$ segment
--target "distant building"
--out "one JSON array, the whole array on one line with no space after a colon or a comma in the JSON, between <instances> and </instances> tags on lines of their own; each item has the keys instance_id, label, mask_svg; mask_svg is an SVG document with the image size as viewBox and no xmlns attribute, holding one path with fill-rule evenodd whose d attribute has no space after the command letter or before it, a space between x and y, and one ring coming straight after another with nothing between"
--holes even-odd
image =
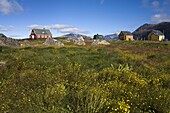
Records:
<instances>
[{"instance_id":1,"label":"distant building","mask_svg":"<svg viewBox=\"0 0 170 113\"><path fill-rule=\"evenodd\" d=\"M94 35L93 39L97 40L98 39L103 40L104 38L104 36L102 35L97 34L95 35Z\"/></svg>"},{"instance_id":2,"label":"distant building","mask_svg":"<svg viewBox=\"0 0 170 113\"><path fill-rule=\"evenodd\" d=\"M155 41L163 41L165 39L165 35L160 31L158 30L153 30L149 33L148 38L148 40Z\"/></svg>"},{"instance_id":3,"label":"distant building","mask_svg":"<svg viewBox=\"0 0 170 113\"><path fill-rule=\"evenodd\" d=\"M131 32L127 31L121 31L119 35L119 40L135 40L133 38L133 34Z\"/></svg>"},{"instance_id":4,"label":"distant building","mask_svg":"<svg viewBox=\"0 0 170 113\"><path fill-rule=\"evenodd\" d=\"M50 30L44 28L42 29L32 29L30 36L30 39L43 38L52 38L52 34L51 34Z\"/></svg>"}]
</instances>

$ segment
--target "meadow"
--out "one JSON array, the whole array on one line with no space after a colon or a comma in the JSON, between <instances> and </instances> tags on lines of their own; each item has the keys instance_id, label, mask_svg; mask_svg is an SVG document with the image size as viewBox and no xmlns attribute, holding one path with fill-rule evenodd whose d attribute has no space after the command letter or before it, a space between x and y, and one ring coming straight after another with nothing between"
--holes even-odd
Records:
<instances>
[{"instance_id":1,"label":"meadow","mask_svg":"<svg viewBox=\"0 0 170 113\"><path fill-rule=\"evenodd\" d=\"M91 45L92 40L85 40L87 44L86 46L79 46L71 44L71 42L64 42L62 38L58 40L63 41L65 46L61 47L51 46L44 46L41 44L45 41L43 40L30 40L30 46L26 47L14 48L4 46L0 46L0 62L5 62L5 64L0 67L0 112L5 113L81 113L170 113L170 42L158 42L136 41L110 41L111 45L106 46L102 45L93 46Z\"/></svg>"}]
</instances>

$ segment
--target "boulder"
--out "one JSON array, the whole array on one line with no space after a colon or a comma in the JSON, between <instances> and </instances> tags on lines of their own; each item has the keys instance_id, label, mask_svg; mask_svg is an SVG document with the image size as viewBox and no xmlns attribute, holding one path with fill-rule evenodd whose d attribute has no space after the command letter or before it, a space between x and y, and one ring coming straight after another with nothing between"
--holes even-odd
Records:
<instances>
[{"instance_id":1,"label":"boulder","mask_svg":"<svg viewBox=\"0 0 170 113\"><path fill-rule=\"evenodd\" d=\"M110 43L105 40L101 40L97 39L98 40L93 40L92 45L110 45Z\"/></svg>"},{"instance_id":2,"label":"boulder","mask_svg":"<svg viewBox=\"0 0 170 113\"><path fill-rule=\"evenodd\" d=\"M63 46L65 45L61 42L55 39L49 38L47 38L45 42L42 44L47 45L52 45L59 46Z\"/></svg>"},{"instance_id":3,"label":"boulder","mask_svg":"<svg viewBox=\"0 0 170 113\"><path fill-rule=\"evenodd\" d=\"M15 39L9 38L4 35L5 34L0 34L0 45L3 45L13 47L19 47L20 45L20 43Z\"/></svg>"},{"instance_id":4,"label":"boulder","mask_svg":"<svg viewBox=\"0 0 170 113\"><path fill-rule=\"evenodd\" d=\"M42 44L47 45L55 45L55 41L51 38L47 38L45 42Z\"/></svg>"},{"instance_id":5,"label":"boulder","mask_svg":"<svg viewBox=\"0 0 170 113\"><path fill-rule=\"evenodd\" d=\"M86 45L85 41L84 43L84 38L81 36L75 39L73 40L75 41L73 41L75 45Z\"/></svg>"},{"instance_id":6,"label":"boulder","mask_svg":"<svg viewBox=\"0 0 170 113\"><path fill-rule=\"evenodd\" d=\"M0 41L0 45L5 45L3 41L1 39Z\"/></svg>"},{"instance_id":7,"label":"boulder","mask_svg":"<svg viewBox=\"0 0 170 113\"><path fill-rule=\"evenodd\" d=\"M62 41L54 40L55 41L55 45L58 46L64 46L64 43L60 42Z\"/></svg>"}]
</instances>

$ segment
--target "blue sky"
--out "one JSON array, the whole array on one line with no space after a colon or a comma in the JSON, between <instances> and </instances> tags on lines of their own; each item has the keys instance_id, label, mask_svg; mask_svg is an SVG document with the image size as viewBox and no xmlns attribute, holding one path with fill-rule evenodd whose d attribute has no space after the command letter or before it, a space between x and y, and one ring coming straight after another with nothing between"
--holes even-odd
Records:
<instances>
[{"instance_id":1,"label":"blue sky","mask_svg":"<svg viewBox=\"0 0 170 113\"><path fill-rule=\"evenodd\" d=\"M141 25L145 23L157 23L161 22L166 21L170 22L170 0L0 0L0 32L10 37L19 38L28 37L30 33L32 28L46 28L51 30L53 36L60 36L69 33L78 33L87 35L92 36L97 33L105 35L119 32L123 30L133 31Z\"/></svg>"}]
</instances>

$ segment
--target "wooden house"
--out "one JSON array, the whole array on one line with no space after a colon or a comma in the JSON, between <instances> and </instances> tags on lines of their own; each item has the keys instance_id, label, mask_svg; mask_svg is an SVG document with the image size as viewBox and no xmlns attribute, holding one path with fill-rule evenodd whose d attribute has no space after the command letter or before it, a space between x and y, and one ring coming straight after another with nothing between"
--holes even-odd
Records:
<instances>
[{"instance_id":1,"label":"wooden house","mask_svg":"<svg viewBox=\"0 0 170 113\"><path fill-rule=\"evenodd\" d=\"M133 38L133 34L131 32L127 31L121 31L119 35L119 40L135 40Z\"/></svg>"},{"instance_id":2,"label":"wooden house","mask_svg":"<svg viewBox=\"0 0 170 113\"><path fill-rule=\"evenodd\" d=\"M32 29L30 36L30 39L43 38L52 38L52 34L51 34L50 30L44 28L42 29Z\"/></svg>"},{"instance_id":3,"label":"wooden house","mask_svg":"<svg viewBox=\"0 0 170 113\"><path fill-rule=\"evenodd\" d=\"M155 41L163 41L165 39L165 35L160 31L158 30L153 30L149 33L148 38L148 40Z\"/></svg>"}]
</instances>

